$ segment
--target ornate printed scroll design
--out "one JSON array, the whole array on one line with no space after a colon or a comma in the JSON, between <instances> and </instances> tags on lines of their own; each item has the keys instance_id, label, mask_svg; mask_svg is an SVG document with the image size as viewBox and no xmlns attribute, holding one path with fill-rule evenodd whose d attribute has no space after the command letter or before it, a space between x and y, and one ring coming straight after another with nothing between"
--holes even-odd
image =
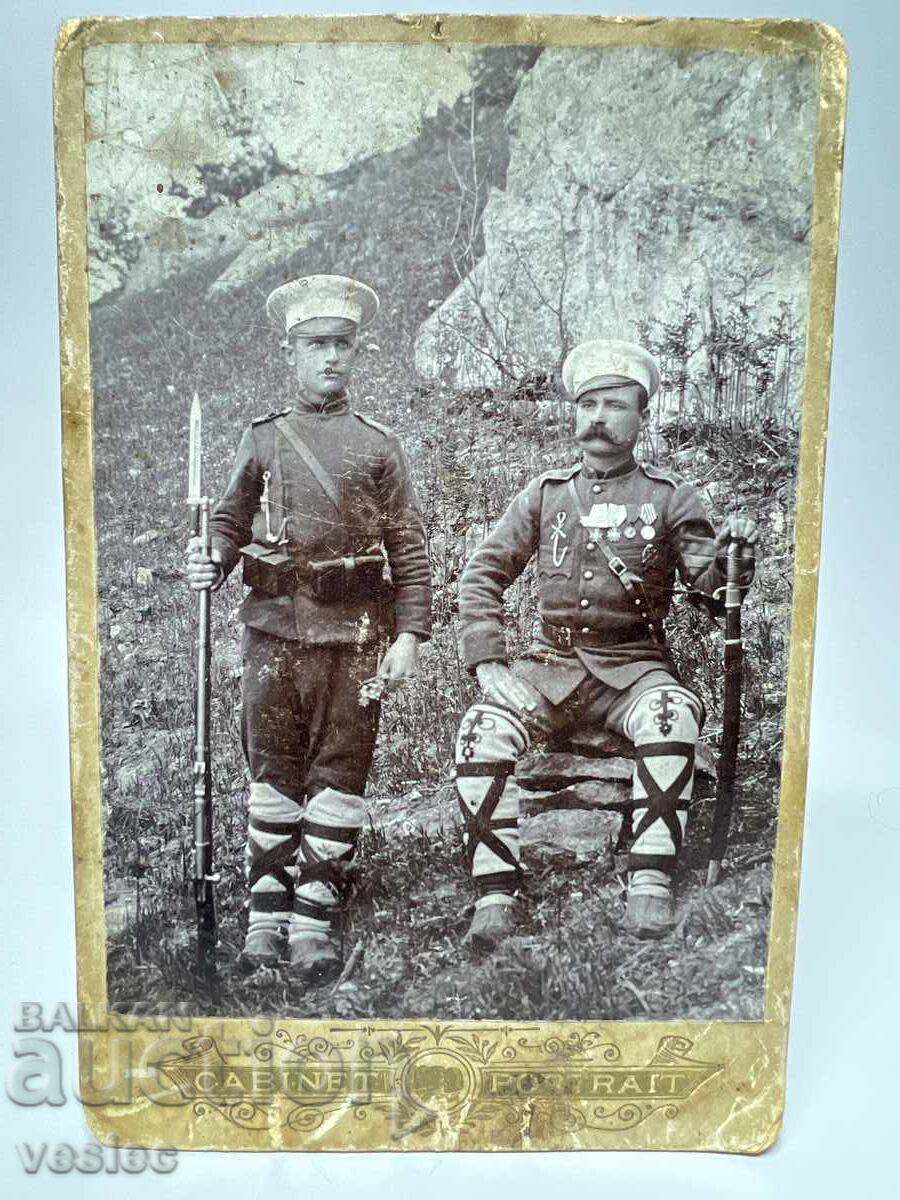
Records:
<instances>
[{"instance_id":1,"label":"ornate printed scroll design","mask_svg":"<svg viewBox=\"0 0 900 1200\"><path fill-rule=\"evenodd\" d=\"M486 1127L519 1129L524 1137L540 1141L587 1130L616 1132L631 1129L657 1114L670 1121L697 1090L724 1067L692 1058L693 1042L678 1036L662 1037L648 1063L622 1064L620 1048L596 1028L544 1035L534 1027L491 1026L475 1031L457 1025L423 1024L409 1027L365 1026L353 1035L334 1029L334 1037L298 1035L278 1027L270 1040L256 1043L249 1054L228 1060L212 1038L192 1038L183 1043L184 1054L170 1056L156 1065L159 1072L175 1085L198 1117L217 1115L242 1128L256 1130L277 1123L304 1135L317 1131L328 1117L344 1110L359 1122L378 1114L389 1122L395 1141L437 1130L487 1134Z\"/></svg>"}]
</instances>

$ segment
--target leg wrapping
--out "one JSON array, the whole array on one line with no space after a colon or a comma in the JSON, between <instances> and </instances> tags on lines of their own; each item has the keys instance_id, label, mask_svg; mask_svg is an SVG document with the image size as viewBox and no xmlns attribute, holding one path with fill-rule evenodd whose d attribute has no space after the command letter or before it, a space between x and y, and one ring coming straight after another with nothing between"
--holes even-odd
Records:
<instances>
[{"instance_id":1,"label":"leg wrapping","mask_svg":"<svg viewBox=\"0 0 900 1200\"><path fill-rule=\"evenodd\" d=\"M292 943L299 938L329 934L346 889L344 868L352 857L365 816L365 800L360 796L325 788L308 801L303 817L297 855L293 906L289 934Z\"/></svg>"},{"instance_id":2,"label":"leg wrapping","mask_svg":"<svg viewBox=\"0 0 900 1200\"><path fill-rule=\"evenodd\" d=\"M465 820L464 847L476 890L476 906L503 902L515 892L520 879L519 790L512 776L517 760L530 744L528 732L516 714L497 705L482 702L469 709L462 722L456 744L456 781L461 811Z\"/></svg>"},{"instance_id":3,"label":"leg wrapping","mask_svg":"<svg viewBox=\"0 0 900 1200\"><path fill-rule=\"evenodd\" d=\"M250 784L248 834L245 862L250 895L249 927L253 930L284 928L289 919L292 906L294 883L292 873L300 835L300 808L296 802L267 783L254 782Z\"/></svg>"},{"instance_id":4,"label":"leg wrapping","mask_svg":"<svg viewBox=\"0 0 900 1200\"><path fill-rule=\"evenodd\" d=\"M682 846L693 783L695 747L699 732L702 709L699 700L686 689L674 685L651 689L635 701L625 720L625 731L635 744L633 839L629 859L631 894L668 894L670 876Z\"/></svg>"}]
</instances>

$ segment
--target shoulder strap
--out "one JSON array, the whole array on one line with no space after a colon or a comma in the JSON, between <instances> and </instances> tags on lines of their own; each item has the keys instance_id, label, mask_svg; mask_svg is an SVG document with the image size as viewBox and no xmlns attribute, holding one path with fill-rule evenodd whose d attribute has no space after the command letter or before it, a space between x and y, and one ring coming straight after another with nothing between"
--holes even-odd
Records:
<instances>
[{"instance_id":1,"label":"shoulder strap","mask_svg":"<svg viewBox=\"0 0 900 1200\"><path fill-rule=\"evenodd\" d=\"M393 436L393 430L369 416L356 410L352 410L354 415L361 421L368 426L375 429L384 435L389 437Z\"/></svg>"},{"instance_id":2,"label":"shoulder strap","mask_svg":"<svg viewBox=\"0 0 900 1200\"><path fill-rule=\"evenodd\" d=\"M275 418L285 416L293 410L289 407L284 409L276 411L272 411L265 415L255 418L251 420L251 425L256 426L274 420Z\"/></svg>"},{"instance_id":3,"label":"shoulder strap","mask_svg":"<svg viewBox=\"0 0 900 1200\"><path fill-rule=\"evenodd\" d=\"M312 451L295 431L279 416L274 422L275 427L295 451L307 467L333 506L340 511L340 502L338 493L334 483Z\"/></svg>"}]
</instances>

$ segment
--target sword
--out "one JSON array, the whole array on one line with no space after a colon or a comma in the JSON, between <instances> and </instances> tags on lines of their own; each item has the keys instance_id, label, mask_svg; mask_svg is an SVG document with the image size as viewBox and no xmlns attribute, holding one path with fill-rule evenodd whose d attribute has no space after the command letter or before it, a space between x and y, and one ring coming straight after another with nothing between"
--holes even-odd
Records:
<instances>
[{"instance_id":1,"label":"sword","mask_svg":"<svg viewBox=\"0 0 900 1200\"><path fill-rule=\"evenodd\" d=\"M725 600L725 620L723 729L719 763L716 800L710 844L710 856L706 883L707 887L715 886L720 874L722 861L726 851L735 796L736 765L740 728L743 646L741 625L740 550L742 539L731 539L727 553Z\"/></svg>"},{"instance_id":2,"label":"sword","mask_svg":"<svg viewBox=\"0 0 900 1200\"><path fill-rule=\"evenodd\" d=\"M212 783L210 749L210 688L211 684L210 589L204 588L198 592L197 670L195 700L195 736L193 770L193 869L198 938L197 943L197 962L200 972L207 978L215 974L216 967L215 954L217 941L214 885L218 877L213 874L212 845ZM201 550L209 555L209 499L201 494L202 413L199 397L195 392L190 410L188 503L191 507L193 536L200 539Z\"/></svg>"}]
</instances>

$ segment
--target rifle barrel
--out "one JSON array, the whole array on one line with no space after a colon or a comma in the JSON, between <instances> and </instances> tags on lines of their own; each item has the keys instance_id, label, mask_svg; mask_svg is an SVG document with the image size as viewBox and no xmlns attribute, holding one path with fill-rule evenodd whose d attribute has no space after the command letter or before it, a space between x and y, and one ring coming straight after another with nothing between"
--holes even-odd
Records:
<instances>
[{"instance_id":1,"label":"rifle barrel","mask_svg":"<svg viewBox=\"0 0 900 1200\"><path fill-rule=\"evenodd\" d=\"M211 669L210 590L206 587L198 592L197 674L196 678L193 812L194 888L198 927L198 962L206 974L213 970L216 938L216 921L213 886L212 832L212 796L210 722ZM209 501L204 497L196 507L195 529L205 553L209 554Z\"/></svg>"}]
</instances>

